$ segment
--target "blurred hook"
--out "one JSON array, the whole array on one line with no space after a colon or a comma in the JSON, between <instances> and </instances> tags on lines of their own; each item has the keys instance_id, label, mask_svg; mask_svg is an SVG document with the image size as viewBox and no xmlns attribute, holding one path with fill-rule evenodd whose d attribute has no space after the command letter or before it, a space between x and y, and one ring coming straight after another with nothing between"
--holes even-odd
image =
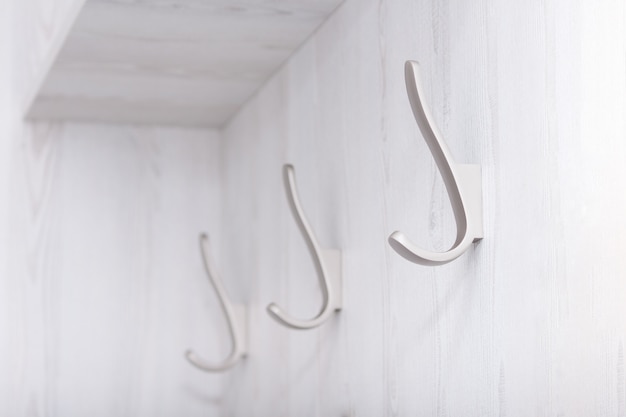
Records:
<instances>
[{"instance_id":1,"label":"blurred hook","mask_svg":"<svg viewBox=\"0 0 626 417\"><path fill-rule=\"evenodd\" d=\"M208 248L208 235L204 233L199 236L200 249L203 258L205 270L210 282L217 294L222 309L227 319L230 336L232 343L232 348L231 352L227 358L219 364L211 364L206 362L191 350L187 350L185 355L191 364L202 370L210 372L217 372L226 370L232 367L244 357L246 356L246 342L245 338L246 326L246 322L245 318L246 310L244 306L240 305L233 305L227 295L222 283L213 267L213 263Z\"/></svg>"}]
</instances>

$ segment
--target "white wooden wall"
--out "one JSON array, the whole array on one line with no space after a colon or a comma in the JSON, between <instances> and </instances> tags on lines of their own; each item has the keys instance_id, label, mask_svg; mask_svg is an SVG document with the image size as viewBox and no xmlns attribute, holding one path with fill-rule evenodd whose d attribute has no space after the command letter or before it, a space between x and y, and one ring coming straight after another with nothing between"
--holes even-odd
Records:
<instances>
[{"instance_id":1,"label":"white wooden wall","mask_svg":"<svg viewBox=\"0 0 626 417\"><path fill-rule=\"evenodd\" d=\"M238 416L242 417L369 416L626 416L624 341L626 337L626 192L626 5L621 0L475 0L348 0L221 132L153 127L23 123L20 116L79 0L0 1L0 273L0 416ZM458 161L483 165L485 239L459 260L438 268L415 266L396 255L385 242L389 233L399 228L425 247L442 250L454 240L454 222L439 174L411 116L404 88L403 65L407 58L421 61L431 109ZM299 332L281 327L266 315L265 306L274 300L296 316L311 316L322 300L309 256L288 210L281 182L281 164L294 163L302 202L323 246L342 248L344 259L344 311L317 331ZM224 376L200 373L186 364L181 353L190 346L209 359L228 352L225 327L201 267L196 238L202 229L214 236L216 258L233 299L250 304L250 357Z\"/></svg>"},{"instance_id":2,"label":"white wooden wall","mask_svg":"<svg viewBox=\"0 0 626 417\"><path fill-rule=\"evenodd\" d=\"M626 117L626 4L619 0L535 0L516 2L501 0L348 0L223 131L223 218L224 244L222 254L231 290L252 305L251 356L245 364L227 376L223 416L333 416L626 416L626 381L624 371L624 340L626 336ZM433 113L457 160L483 166L485 239L460 259L444 267L425 267L409 264L389 248L385 237L398 228L427 248L443 250L455 240L454 222L443 184L412 117L404 89L403 64L406 59L420 60ZM302 201L322 244L344 250L344 311L321 329L301 333L277 326L262 310L269 302L277 301L295 315L312 316L320 304L320 292L306 248L289 213L279 171L284 162L294 163Z\"/></svg>"},{"instance_id":3,"label":"white wooden wall","mask_svg":"<svg viewBox=\"0 0 626 417\"><path fill-rule=\"evenodd\" d=\"M82 416L205 416L220 410L221 380L193 369L182 356L189 347L211 360L227 353L229 345L221 336L226 330L216 299L205 276L198 247L198 234L205 230L219 243L219 131L172 128L22 122L22 114L34 86L39 82L76 3L64 0L0 1L0 221L0 416Z\"/></svg>"},{"instance_id":4,"label":"white wooden wall","mask_svg":"<svg viewBox=\"0 0 626 417\"><path fill-rule=\"evenodd\" d=\"M3 292L8 298L5 309L11 321L4 348L8 350L8 382L15 411L6 415L110 416L115 415L149 416L202 415L215 406L213 396L219 395L219 380L210 380L187 364L182 353L191 346L208 355L221 355L218 332L223 330L216 303L203 271L196 236L201 230L216 231L219 208L214 197L218 192L217 137L206 131L51 124L38 124L28 128L17 150L23 162L11 170L15 208L7 231L11 246Z\"/></svg>"}]
</instances>

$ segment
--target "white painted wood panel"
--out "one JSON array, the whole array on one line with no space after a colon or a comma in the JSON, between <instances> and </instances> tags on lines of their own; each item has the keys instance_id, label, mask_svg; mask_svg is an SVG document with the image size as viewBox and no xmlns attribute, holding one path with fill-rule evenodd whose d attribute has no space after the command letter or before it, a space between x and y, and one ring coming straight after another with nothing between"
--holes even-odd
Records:
<instances>
[{"instance_id":1,"label":"white painted wood panel","mask_svg":"<svg viewBox=\"0 0 626 417\"><path fill-rule=\"evenodd\" d=\"M472 416L623 415L626 409L624 362L626 265L620 253L626 242L623 192L626 185L625 66L626 13L623 2L539 0L515 4L503 1L347 1L223 130L223 227L235 231L224 238L223 256L230 274L254 307L250 361L228 377L224 414L236 416ZM408 58L421 61L433 113L457 160L483 165L485 239L455 263L436 268L412 265L394 253L386 243L387 234L399 228L425 247L443 251L454 240L454 221L439 174L413 120L404 88L403 64ZM320 304L320 292L306 249L287 208L280 177L281 163L295 164L302 201L322 244L341 247L344 252L344 311L322 329L299 333L279 327L262 310L269 301L279 301L295 314L310 316ZM247 242L244 264L239 242Z\"/></svg>"},{"instance_id":2,"label":"white painted wood panel","mask_svg":"<svg viewBox=\"0 0 626 417\"><path fill-rule=\"evenodd\" d=\"M71 16L70 2L28 0L0 3L0 165L0 347L0 414L9 416L218 415L221 379L195 370L184 360L183 352L191 346L208 358L216 358L227 353L224 322L203 270L197 244L198 232L207 231L219 241L218 222L220 207L214 203L219 192L219 144L217 131L50 123L23 123L23 106L63 33L64 17Z\"/></svg>"},{"instance_id":3,"label":"white painted wood panel","mask_svg":"<svg viewBox=\"0 0 626 417\"><path fill-rule=\"evenodd\" d=\"M217 240L219 176L217 135L211 131L83 125L37 124L29 128L18 151L23 162L11 171L15 209L28 208L20 214L15 213L7 235L13 243L4 285L9 289L5 305L13 321L5 345L10 357L9 373L14 415L63 415L68 416L125 414L139 416L206 415L219 409L220 380L198 371L187 363L182 353L191 346L210 358L227 354L226 326L203 270L196 235L206 229Z\"/></svg>"},{"instance_id":4,"label":"white painted wood panel","mask_svg":"<svg viewBox=\"0 0 626 417\"><path fill-rule=\"evenodd\" d=\"M23 123L23 105L63 33L66 17L71 16L71 2L28 0L0 3L0 151L0 369L0 416L92 416L129 415L137 416L218 415L221 379L195 370L184 360L184 351L191 346L209 359L227 354L226 327L203 270L197 244L198 233L206 231L219 241L218 219L221 207L215 203L220 188L218 131L52 123Z\"/></svg>"},{"instance_id":5,"label":"white painted wood panel","mask_svg":"<svg viewBox=\"0 0 626 417\"><path fill-rule=\"evenodd\" d=\"M4 16L6 20L5 27L10 28L10 37L5 39L5 51L11 51L12 56L8 65L14 66L13 82L9 88L19 93L15 103L21 118L31 105L66 38L75 19L85 0L25 0L18 2L9 0L4 3L17 3L11 9L11 13ZM11 38L15 44L11 45Z\"/></svg>"},{"instance_id":6,"label":"white painted wood panel","mask_svg":"<svg viewBox=\"0 0 626 417\"><path fill-rule=\"evenodd\" d=\"M626 244L625 187L626 7L618 0L533 0L528 2L435 0L348 0L218 135L216 131L51 123L23 124L20 105L52 49L67 10L57 3L26 0L0 3L0 90L0 141L0 414L10 416L158 415L299 416L620 416L626 414L626 377L624 373L626 262L620 252ZM454 239L454 222L439 175L413 121L405 94L402 65L407 58L421 60L433 112L457 160L482 164L485 196L485 239L456 262L436 269L409 264L387 247L386 236L399 228L425 247L442 250ZM288 210L281 181L281 164L294 162L302 202L322 245L340 247L344 255L344 311L318 331L296 332L280 327L265 314L264 307L274 300L302 317L314 314L322 298L305 245ZM188 366L181 354L190 346L208 359L227 352L224 324L202 268L195 240L202 229L216 238L216 258L234 300L250 303L250 358L225 375L206 375Z\"/></svg>"},{"instance_id":7,"label":"white painted wood panel","mask_svg":"<svg viewBox=\"0 0 626 417\"><path fill-rule=\"evenodd\" d=\"M341 0L248 0L235 2L223 0L147 0L141 1L87 0L65 44L29 112L29 116L35 119L58 119L203 126L220 126L230 118L236 111L339 4Z\"/></svg>"}]
</instances>

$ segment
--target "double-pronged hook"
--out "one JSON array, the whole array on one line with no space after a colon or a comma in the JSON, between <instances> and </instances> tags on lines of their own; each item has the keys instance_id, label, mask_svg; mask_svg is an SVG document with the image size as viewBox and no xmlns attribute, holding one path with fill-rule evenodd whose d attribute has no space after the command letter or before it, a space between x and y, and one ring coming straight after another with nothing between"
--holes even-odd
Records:
<instances>
[{"instance_id":1,"label":"double-pronged hook","mask_svg":"<svg viewBox=\"0 0 626 417\"><path fill-rule=\"evenodd\" d=\"M202 370L210 372L217 372L226 370L232 367L246 355L246 310L244 306L232 304L214 267L208 248L208 236L203 233L199 238L200 250L202 254L205 270L210 282L217 294L222 309L227 320L230 336L232 343L232 350L228 357L220 364L211 364L206 362L189 349L186 353L186 357L193 365Z\"/></svg>"},{"instance_id":2,"label":"double-pronged hook","mask_svg":"<svg viewBox=\"0 0 626 417\"><path fill-rule=\"evenodd\" d=\"M419 73L419 64L414 61L407 61L405 67L406 88L413 113L419 128L433 156L444 181L451 203L457 227L457 237L451 248L445 252L433 252L422 249L411 242L402 232L396 231L390 235L388 239L389 243L396 252L411 262L424 265L439 265L447 263L462 255L472 244L483 238L482 189L481 170L479 165L456 164L434 121L428 106L424 102L424 92Z\"/></svg>"},{"instance_id":3,"label":"double-pronged hook","mask_svg":"<svg viewBox=\"0 0 626 417\"><path fill-rule=\"evenodd\" d=\"M292 165L286 164L283 168L283 180L291 212L300 230L307 245L317 273L322 291L323 299L323 305L318 315L311 320L304 320L292 318L273 302L267 308L268 313L281 324L294 329L309 329L314 328L322 324L332 316L334 312L341 309L341 252L337 250L324 250L320 249L314 234L305 216L300 203L296 187L294 169Z\"/></svg>"}]
</instances>

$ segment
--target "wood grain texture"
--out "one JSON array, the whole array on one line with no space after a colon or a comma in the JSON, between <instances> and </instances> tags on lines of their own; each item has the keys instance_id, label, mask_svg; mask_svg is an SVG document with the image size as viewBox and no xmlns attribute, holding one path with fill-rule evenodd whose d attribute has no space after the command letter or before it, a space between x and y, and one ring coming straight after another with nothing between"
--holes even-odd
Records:
<instances>
[{"instance_id":1,"label":"wood grain texture","mask_svg":"<svg viewBox=\"0 0 626 417\"><path fill-rule=\"evenodd\" d=\"M251 417L336 416L625 416L626 382L624 359L626 287L625 222L626 152L626 7L619 0L532 0L527 2L438 0L348 0L235 117L221 132L181 129L22 122L20 104L57 35L63 8L37 0L0 2L0 138L0 416L174 416L217 415ZM413 120L405 93L402 65L407 58L421 61L433 114L457 160L483 165L485 239L456 262L436 269L409 264L387 247L386 236L399 228L425 247L442 251L454 239L454 221L439 174ZM303 206L323 246L343 248L345 309L318 331L296 332L280 327L263 311L269 302L277 301L296 316L314 315L322 298L305 245L290 215L281 182L281 164L294 163ZM195 237L205 229L219 242L214 253L233 299L250 304L250 357L225 375L206 375L186 364L181 353L190 346L208 359L227 353L224 323L202 270Z\"/></svg>"},{"instance_id":2,"label":"wood grain texture","mask_svg":"<svg viewBox=\"0 0 626 417\"><path fill-rule=\"evenodd\" d=\"M218 145L215 131L35 123L23 123L22 105L53 49L64 23L62 2L17 1L0 3L0 79L0 253L0 415L12 416L152 415L156 416L217 414L221 382L197 371L187 364L182 353L191 346L209 357L225 354L228 346L220 343L225 329L216 301L205 278L197 246L197 234L204 229L219 237L216 226L220 208L213 203L219 191Z\"/></svg>"},{"instance_id":3,"label":"wood grain texture","mask_svg":"<svg viewBox=\"0 0 626 417\"><path fill-rule=\"evenodd\" d=\"M0 153L0 416L38 416L131 415L136 416L217 415L220 408L221 379L198 371L185 362L183 352L191 346L208 359L217 359L228 352L225 324L216 299L205 276L197 243L198 232L206 231L219 241L220 206L215 204L220 188L218 131L24 122L22 106L54 50L70 9L66 1L20 0L0 3Z\"/></svg>"},{"instance_id":4,"label":"wood grain texture","mask_svg":"<svg viewBox=\"0 0 626 417\"><path fill-rule=\"evenodd\" d=\"M36 119L59 119L203 126L220 126L238 109L337 6L341 0L248 0L242 1L208 0L153 0L145 1L87 0L65 44L29 112L29 116Z\"/></svg>"},{"instance_id":5,"label":"wood grain texture","mask_svg":"<svg viewBox=\"0 0 626 417\"><path fill-rule=\"evenodd\" d=\"M14 105L19 106L20 118L31 105L66 38L75 19L85 0L23 0L12 8L12 13L6 16L9 21L5 24L11 28L11 39L15 42L12 46L9 40L5 45L5 50L13 52L11 65L18 70L14 72L14 84L10 87L20 92ZM11 0L4 3L15 3Z\"/></svg>"},{"instance_id":6,"label":"wood grain texture","mask_svg":"<svg viewBox=\"0 0 626 417\"><path fill-rule=\"evenodd\" d=\"M27 207L22 213L13 212L13 221L8 231L13 253L8 262L9 311L13 324L6 342L10 354L11 396L12 415L147 415L204 415L219 408L220 381L190 367L182 353L191 346L209 358L226 355L228 347L225 324L204 273L197 244L197 234L206 229L218 240L219 206L214 204L219 190L218 142L215 132L157 128L138 128L86 125L36 124L27 129L18 154L23 160L12 169L14 208Z\"/></svg>"},{"instance_id":7,"label":"wood grain texture","mask_svg":"<svg viewBox=\"0 0 626 417\"><path fill-rule=\"evenodd\" d=\"M224 226L235 232L225 237L223 254L230 272L253 305L251 359L228 378L224 414L235 416L579 416L624 414L626 401L623 345L626 266L620 252L626 244L624 213L625 159L626 18L623 2L539 0L515 4L503 1L347 1L222 131ZM443 250L454 241L454 222L442 181L412 117L404 88L403 65L408 58L422 62L429 103L456 160L483 165L485 239L459 260L436 269L409 264L387 247L386 236L398 228L429 249ZM263 312L265 304L277 300L301 317L313 314L321 300L312 265L288 210L280 179L280 166L287 161L295 165L302 202L322 245L344 249L344 311L318 331L296 332L281 328ZM237 247L244 238L248 242L247 263L240 263Z\"/></svg>"}]
</instances>

